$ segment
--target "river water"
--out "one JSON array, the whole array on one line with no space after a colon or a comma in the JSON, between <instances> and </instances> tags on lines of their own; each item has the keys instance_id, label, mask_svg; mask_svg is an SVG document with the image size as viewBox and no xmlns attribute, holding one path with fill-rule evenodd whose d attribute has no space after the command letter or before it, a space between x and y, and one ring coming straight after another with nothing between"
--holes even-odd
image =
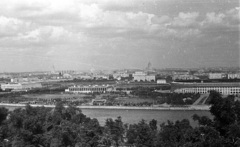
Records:
<instances>
[{"instance_id":1,"label":"river water","mask_svg":"<svg viewBox=\"0 0 240 147\"><path fill-rule=\"evenodd\" d=\"M185 119L189 119L190 122L192 126L197 126L197 122L192 121L192 117L195 113L201 116L208 116L209 118L213 118L209 111L205 111L197 110L196 111L188 110L184 111L184 110L138 110L120 110L114 109L110 110L106 109L82 109L82 112L89 117L98 119L101 125L105 125L105 120L108 118L116 119L119 116L121 116L124 123L133 124L133 123L137 123L143 119L147 121L148 122L152 120L153 119L157 120L158 124L158 125L162 123L167 122L167 120L174 121Z\"/></svg>"},{"instance_id":2,"label":"river water","mask_svg":"<svg viewBox=\"0 0 240 147\"><path fill-rule=\"evenodd\" d=\"M135 110L129 109L131 110L115 109L82 109L83 114L84 114L89 117L98 119L99 123L102 125L104 125L107 118L110 118L115 119L119 116L121 116L123 122L129 124L137 123L143 119L147 121L148 122L152 120L153 119L157 120L159 126L162 123L167 122L167 120L174 121L174 122L178 120L187 119L189 120L192 126L197 126L197 122L192 121L192 115L197 114L201 116L208 116L209 118L213 118L209 111L197 110L148 110ZM15 109L18 107L5 107L8 108L10 111Z\"/></svg>"}]
</instances>

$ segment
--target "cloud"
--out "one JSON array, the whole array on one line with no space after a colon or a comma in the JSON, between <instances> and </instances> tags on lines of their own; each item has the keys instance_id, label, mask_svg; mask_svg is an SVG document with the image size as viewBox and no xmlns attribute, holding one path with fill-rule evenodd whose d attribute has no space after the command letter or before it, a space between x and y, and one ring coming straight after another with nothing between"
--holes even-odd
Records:
<instances>
[{"instance_id":1,"label":"cloud","mask_svg":"<svg viewBox=\"0 0 240 147\"><path fill-rule=\"evenodd\" d=\"M172 20L171 19L169 16L165 15L161 16L156 16L156 14L153 18L152 16L152 23L157 24L163 24L168 23Z\"/></svg>"},{"instance_id":2,"label":"cloud","mask_svg":"<svg viewBox=\"0 0 240 147\"><path fill-rule=\"evenodd\" d=\"M175 16L171 24L173 26L175 26L186 27L192 25L196 25L197 22L196 21L197 17L198 19L199 13L197 12L190 12L186 13L180 12L178 16L176 18Z\"/></svg>"},{"instance_id":3,"label":"cloud","mask_svg":"<svg viewBox=\"0 0 240 147\"><path fill-rule=\"evenodd\" d=\"M17 35L18 33L23 32L23 31L28 29L31 25L31 23L29 22L25 22L16 18L6 17L4 16L0 16L0 37L9 37Z\"/></svg>"},{"instance_id":4,"label":"cloud","mask_svg":"<svg viewBox=\"0 0 240 147\"><path fill-rule=\"evenodd\" d=\"M240 20L240 7L236 7L232 9L231 9L226 12L227 14L228 15L234 19L239 20Z\"/></svg>"},{"instance_id":5,"label":"cloud","mask_svg":"<svg viewBox=\"0 0 240 147\"><path fill-rule=\"evenodd\" d=\"M217 24L222 23L224 18L225 18L225 14L221 13L217 14L214 12L210 12L212 13L208 13L207 12L206 17L205 23L216 23Z\"/></svg>"}]
</instances>

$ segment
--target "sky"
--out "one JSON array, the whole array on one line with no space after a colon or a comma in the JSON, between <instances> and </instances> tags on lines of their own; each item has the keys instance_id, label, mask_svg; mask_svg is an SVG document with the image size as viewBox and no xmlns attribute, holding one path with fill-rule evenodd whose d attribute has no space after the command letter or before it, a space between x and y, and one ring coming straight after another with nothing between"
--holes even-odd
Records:
<instances>
[{"instance_id":1,"label":"sky","mask_svg":"<svg viewBox=\"0 0 240 147\"><path fill-rule=\"evenodd\" d=\"M134 68L142 69L146 67L149 61L156 68L190 68L213 67L239 67L240 62L239 57L240 13L239 0L0 0L0 72L42 71L57 70L61 70L120 69Z\"/></svg>"}]
</instances>

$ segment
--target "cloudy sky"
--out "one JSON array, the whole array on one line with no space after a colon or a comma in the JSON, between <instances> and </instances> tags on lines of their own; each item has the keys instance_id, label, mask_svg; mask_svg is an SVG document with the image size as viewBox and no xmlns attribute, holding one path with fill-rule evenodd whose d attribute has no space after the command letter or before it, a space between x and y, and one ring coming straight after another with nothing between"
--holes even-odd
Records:
<instances>
[{"instance_id":1,"label":"cloudy sky","mask_svg":"<svg viewBox=\"0 0 240 147\"><path fill-rule=\"evenodd\" d=\"M17 71L41 71L51 70L53 66L58 70L71 69L75 70L102 69L133 68L145 68L150 60L154 68L179 67L188 68L194 67L239 66L239 39L240 15L239 0L0 0L0 72Z\"/></svg>"}]
</instances>

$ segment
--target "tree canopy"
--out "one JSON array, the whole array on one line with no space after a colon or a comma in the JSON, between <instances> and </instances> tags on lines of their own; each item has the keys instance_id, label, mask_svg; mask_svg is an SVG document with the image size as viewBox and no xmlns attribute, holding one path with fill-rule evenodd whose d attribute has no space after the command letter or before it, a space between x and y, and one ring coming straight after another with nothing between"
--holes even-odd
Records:
<instances>
[{"instance_id":1,"label":"tree canopy","mask_svg":"<svg viewBox=\"0 0 240 147\"><path fill-rule=\"evenodd\" d=\"M124 146L147 147L201 147L205 146L214 147L240 147L240 102L234 100L233 96L228 96L227 98L223 98L219 93L211 92L209 102L211 105L210 111L213 115L213 119L203 116L194 115L192 119L200 124L196 127L192 127L189 120L185 119L174 122L170 121L160 124L159 125L155 119L149 122L142 120L136 124L124 124L121 117L111 118L107 119L104 126L100 125L97 119L87 117L80 109L73 106L64 106L62 102L57 103L54 109L42 107L32 107L28 104L24 109L18 108L13 111L9 111L5 108L0 108L0 143L2 146L25 147L95 147Z\"/></svg>"}]
</instances>

